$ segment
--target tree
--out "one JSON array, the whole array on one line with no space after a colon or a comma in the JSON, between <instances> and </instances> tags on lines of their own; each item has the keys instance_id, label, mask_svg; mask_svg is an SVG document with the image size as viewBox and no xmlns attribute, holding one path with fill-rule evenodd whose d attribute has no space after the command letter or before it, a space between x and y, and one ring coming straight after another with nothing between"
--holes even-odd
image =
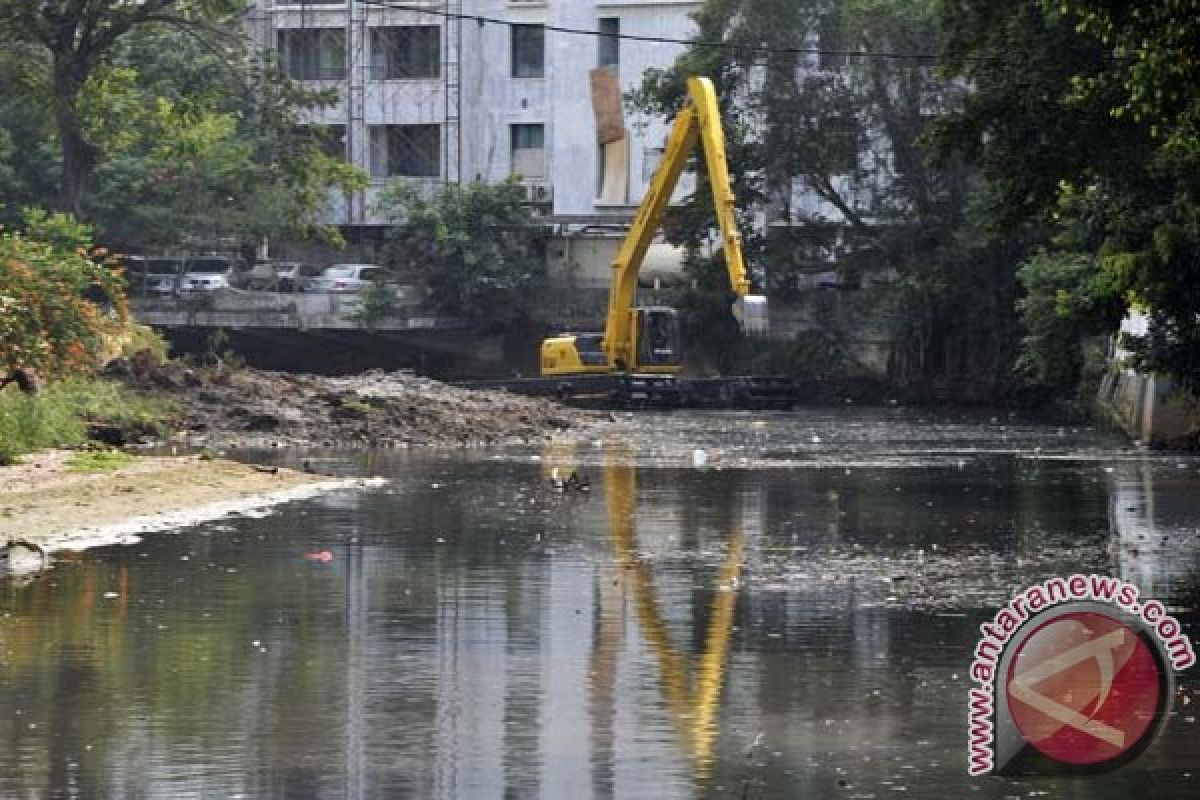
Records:
<instances>
[{"instance_id":1,"label":"tree","mask_svg":"<svg viewBox=\"0 0 1200 800\"><path fill-rule=\"evenodd\" d=\"M222 30L245 6L244 0L141 0L137 2L109 0L0 0L0 27L14 33L26 42L39 44L44 50L42 63L49 73L50 105L58 135L62 165L60 204L63 209L79 214L83 196L97 157L95 146L86 137L79 107L82 94L92 74L107 63L124 38L143 26L159 23L174 26L198 36L228 35L228 29Z\"/></svg>"},{"instance_id":2,"label":"tree","mask_svg":"<svg viewBox=\"0 0 1200 800\"><path fill-rule=\"evenodd\" d=\"M953 105L962 89L936 75L932 65L918 56L936 51L939 36L932 2L852 0L838 4L817 0L709 0L697 14L697 42L667 71L651 72L628 101L637 109L667 115L682 101L683 79L693 73L715 78L731 143L730 163L746 231L755 215L788 225L774 227L771 238L747 236L752 262L770 265L765 279L774 299L796 297L802 273L837 268L852 286L858 273L894 269L901 279L891 290L892 335L896 344L892 379L901 384L924 384L949 378L956 385L979 383L979 395L995 397L996 387L1012 380L1014 271L995 273L996 246L980 240L967 216L971 175L961 162L930 163L923 143L932 113ZM682 221L668 229L675 239L695 245L707 236L709 203L703 181L698 192L677 212ZM696 269L713 271L719 267L699 261ZM898 58L876 57L879 53L903 54ZM721 49L700 42L723 41ZM694 308L716 307L699 300Z\"/></svg>"},{"instance_id":3,"label":"tree","mask_svg":"<svg viewBox=\"0 0 1200 800\"><path fill-rule=\"evenodd\" d=\"M524 201L523 187L513 179L494 186L480 183L443 185L427 197L417 186L399 181L389 185L378 206L393 224L387 243L388 262L397 273L422 280L430 289L433 302L447 311L482 323L505 324L526 316L537 276L543 271L542 243L545 232Z\"/></svg>"},{"instance_id":4,"label":"tree","mask_svg":"<svg viewBox=\"0 0 1200 800\"><path fill-rule=\"evenodd\" d=\"M278 74L271 64L228 64L172 30L146 30L131 38L132 49L91 84L87 105L90 135L107 157L96 167L94 187L84 202L86 211L110 241L140 245L186 245L191 241L230 238L254 242L265 236L289 235L302 238L317 234L336 239L337 230L320 228L312 222L334 188L349 192L365 187L366 177L325 141L326 130L318 126L300 124L304 112L334 99L326 93L307 90ZM168 54L151 61L144 53L149 49Z\"/></svg>"},{"instance_id":5,"label":"tree","mask_svg":"<svg viewBox=\"0 0 1200 800\"><path fill-rule=\"evenodd\" d=\"M1200 220L1196 194L1200 181L1200 148L1196 147L1200 76L1194 2L1170 0L1128 6L1100 1L1053 3L1036 0L1001 5L977 0L946 0L941 15L946 33L945 66L966 77L973 90L961 112L946 117L937 135L942 151L962 155L979 165L986 182L986 204L993 232L1021 235L1026 241L1048 245L1050 256L1077 265L1071 254L1083 254L1092 268L1058 273L1079 283L1059 288L1069 295L1092 298L1084 307L1096 313L1062 315L1077 337L1131 301L1150 312L1150 335L1133 344L1143 368L1168 374L1194 393L1200 386ZM1027 360L1039 361L1039 354L1027 351Z\"/></svg>"},{"instance_id":6,"label":"tree","mask_svg":"<svg viewBox=\"0 0 1200 800\"><path fill-rule=\"evenodd\" d=\"M334 92L307 90L283 75L275 64L245 47L231 12L222 16L219 10L239 4L178 3L156 14L150 14L113 41L71 101L72 117L89 152L86 180L77 184L76 206L106 242L127 249L160 246L180 246L231 238L256 242L264 236L321 234L336 240L336 231L312 223L333 189L352 191L364 187L366 178L326 141L323 128L302 124L306 113L336 100ZM12 179L7 183L16 202L7 217L23 204L44 205L62 194L61 174L66 181L64 155L45 145L60 138L54 117L30 98L52 94L48 49L36 40L18 43L21 57L0 57L0 99L7 111L2 122L12 143Z\"/></svg>"}]
</instances>

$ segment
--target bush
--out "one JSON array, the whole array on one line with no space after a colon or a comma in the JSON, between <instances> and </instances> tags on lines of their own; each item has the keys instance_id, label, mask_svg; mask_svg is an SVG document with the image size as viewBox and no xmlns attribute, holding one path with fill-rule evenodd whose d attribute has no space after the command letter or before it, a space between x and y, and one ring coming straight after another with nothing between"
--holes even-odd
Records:
<instances>
[{"instance_id":1,"label":"bush","mask_svg":"<svg viewBox=\"0 0 1200 800\"><path fill-rule=\"evenodd\" d=\"M52 384L36 395L26 395L12 386L0 392L0 465L12 463L21 454L44 448L79 446L86 441L89 423L104 424L141 432L162 432L165 420L174 412L170 404L134 393L111 381L75 378Z\"/></svg>"},{"instance_id":2,"label":"bush","mask_svg":"<svg viewBox=\"0 0 1200 800\"><path fill-rule=\"evenodd\" d=\"M123 283L118 271L94 260L105 253L81 246L71 251L60 244L72 235L68 218L30 214L32 229L50 233L59 244L51 244L13 232L0 232L0 377L22 367L51 378L91 369L103 351L124 332L128 319Z\"/></svg>"},{"instance_id":3,"label":"bush","mask_svg":"<svg viewBox=\"0 0 1200 800\"><path fill-rule=\"evenodd\" d=\"M141 353L148 353L150 362L155 365L161 365L167 361L169 352L169 346L166 340L158 332L147 326L135 324L131 326L128 339L124 344L121 351L123 357L130 358Z\"/></svg>"},{"instance_id":4,"label":"bush","mask_svg":"<svg viewBox=\"0 0 1200 800\"><path fill-rule=\"evenodd\" d=\"M54 387L34 396L23 394L13 386L0 393L0 464L13 463L19 455L39 449L77 445L86 440L86 429L82 421Z\"/></svg>"}]
</instances>

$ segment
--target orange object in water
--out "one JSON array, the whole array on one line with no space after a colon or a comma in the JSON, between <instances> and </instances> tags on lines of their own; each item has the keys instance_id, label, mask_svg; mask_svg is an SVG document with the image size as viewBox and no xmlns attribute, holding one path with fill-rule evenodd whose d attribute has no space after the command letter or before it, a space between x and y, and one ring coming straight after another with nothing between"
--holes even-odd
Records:
<instances>
[{"instance_id":1,"label":"orange object in water","mask_svg":"<svg viewBox=\"0 0 1200 800\"><path fill-rule=\"evenodd\" d=\"M327 550L321 550L319 551L305 553L304 556L305 560L324 563L332 561L334 557L331 551Z\"/></svg>"}]
</instances>

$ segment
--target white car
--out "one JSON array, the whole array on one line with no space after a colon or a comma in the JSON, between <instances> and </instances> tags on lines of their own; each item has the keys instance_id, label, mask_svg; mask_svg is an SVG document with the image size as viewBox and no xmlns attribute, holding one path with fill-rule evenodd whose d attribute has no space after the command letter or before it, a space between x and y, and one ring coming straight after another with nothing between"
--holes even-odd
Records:
<instances>
[{"instance_id":1,"label":"white car","mask_svg":"<svg viewBox=\"0 0 1200 800\"><path fill-rule=\"evenodd\" d=\"M184 292L195 291L211 291L230 288L229 282L226 276L214 274L213 275L203 274L191 274L184 277L180 290Z\"/></svg>"},{"instance_id":2,"label":"white car","mask_svg":"<svg viewBox=\"0 0 1200 800\"><path fill-rule=\"evenodd\" d=\"M327 268L307 285L306 291L317 292L357 292L367 288L390 273L380 265L364 264L336 264Z\"/></svg>"},{"instance_id":3,"label":"white car","mask_svg":"<svg viewBox=\"0 0 1200 800\"><path fill-rule=\"evenodd\" d=\"M209 291L231 288L230 279L234 272L234 261L230 258L214 256L189 258L180 285L180 292Z\"/></svg>"}]
</instances>

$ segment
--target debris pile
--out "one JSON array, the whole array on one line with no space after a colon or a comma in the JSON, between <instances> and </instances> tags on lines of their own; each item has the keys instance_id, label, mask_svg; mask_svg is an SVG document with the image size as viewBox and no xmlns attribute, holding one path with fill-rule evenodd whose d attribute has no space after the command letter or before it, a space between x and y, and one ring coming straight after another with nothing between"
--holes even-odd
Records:
<instances>
[{"instance_id":1,"label":"debris pile","mask_svg":"<svg viewBox=\"0 0 1200 800\"><path fill-rule=\"evenodd\" d=\"M539 442L565 432L581 433L608 420L608 415L568 408L550 400L520 396L501 391L466 390L404 372L371 371L354 377L328 377L306 374L291 374L225 366L191 367L174 361L159 365L138 362L137 358L112 363L106 373L138 389L164 394L180 409L174 425L188 445L222 447L267 447L290 446L343 447L471 446L504 443Z\"/></svg>"}]
</instances>

